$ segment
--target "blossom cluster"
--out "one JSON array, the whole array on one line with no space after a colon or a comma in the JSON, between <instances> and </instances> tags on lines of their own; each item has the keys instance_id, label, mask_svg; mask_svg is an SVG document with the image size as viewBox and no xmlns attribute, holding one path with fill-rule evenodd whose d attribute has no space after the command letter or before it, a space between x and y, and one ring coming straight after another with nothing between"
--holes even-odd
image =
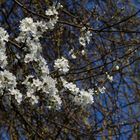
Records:
<instances>
[{"instance_id":1,"label":"blossom cluster","mask_svg":"<svg viewBox=\"0 0 140 140\"><path fill-rule=\"evenodd\" d=\"M68 60L66 58L62 57L59 59L55 60L54 67L59 70L59 71L63 73L67 73L69 71L69 67Z\"/></svg>"},{"instance_id":2,"label":"blossom cluster","mask_svg":"<svg viewBox=\"0 0 140 140\"><path fill-rule=\"evenodd\" d=\"M18 103L21 103L22 99L22 95L20 91L17 89L16 84L17 86L16 78L13 74L6 70L2 71L0 71L0 93L3 95L7 93L9 93L6 95L14 95L15 98Z\"/></svg>"},{"instance_id":3,"label":"blossom cluster","mask_svg":"<svg viewBox=\"0 0 140 140\"><path fill-rule=\"evenodd\" d=\"M1 27L0 28L0 65L1 69L0 74L0 94L3 95L5 94L11 96L9 95L13 95L18 103L21 103L22 99L22 95L20 91L17 89L17 85L16 78L10 71L6 70L7 64L8 64L7 60L6 49L6 43L8 40L9 36L7 32Z\"/></svg>"},{"instance_id":4,"label":"blossom cluster","mask_svg":"<svg viewBox=\"0 0 140 140\"><path fill-rule=\"evenodd\" d=\"M62 7L59 3L56 7L54 5L46 10L46 14L49 18L48 22L44 20L40 21L34 21L34 19L30 17L27 17L21 20L19 27L20 33L15 39L21 46L22 52L18 56L19 61L26 67L26 73L21 73L22 77L18 83L19 78L6 69L7 63L7 59L5 42L8 41L8 34L4 29L0 27L0 66L3 70L0 73L0 90L2 94L8 93L9 96L13 96L18 103L20 104L25 101L29 102L32 105L34 105L44 101L48 109L53 108L60 109L63 103L61 96L61 91L69 91L71 98L72 102L76 105L84 107L90 105L94 102L93 94L95 93L93 89L88 90L80 89L76 84L67 81L64 77L60 77L60 79L56 79L50 74L50 70L47 62L44 58L42 54L42 46L40 40L43 36L43 33L48 30L53 29L58 20L58 10ZM69 62L65 57L62 56L54 61L54 69L58 70L61 73L65 74L69 71L70 67ZM80 43L84 46L90 42L91 33L84 28L82 30L82 35L79 39ZM61 79L62 87L57 85ZM29 71L32 66L33 72ZM18 87L21 87L25 90L18 89ZM58 90L58 86L59 87L63 88ZM72 57L75 58L75 56Z\"/></svg>"},{"instance_id":5,"label":"blossom cluster","mask_svg":"<svg viewBox=\"0 0 140 140\"><path fill-rule=\"evenodd\" d=\"M48 17L49 15L49 20L46 24L48 28L53 29L55 25L58 21L58 17L59 19L58 15L58 13L59 15L58 10L63 7L59 2L56 6L55 4L48 8L45 13Z\"/></svg>"},{"instance_id":6,"label":"blossom cluster","mask_svg":"<svg viewBox=\"0 0 140 140\"><path fill-rule=\"evenodd\" d=\"M73 82L68 82L62 78L61 79L61 80L65 89L70 91L73 96L73 100L75 103L76 104L81 106L85 106L90 105L94 102L93 96L94 94L94 90L90 89L89 91L82 90L84 89L80 90L76 85L76 84L71 83Z\"/></svg>"},{"instance_id":7,"label":"blossom cluster","mask_svg":"<svg viewBox=\"0 0 140 140\"><path fill-rule=\"evenodd\" d=\"M5 53L6 53L6 49L5 45L8 40L9 35L8 34L1 26L0 28L0 66L1 68L5 68L7 64L7 57Z\"/></svg>"},{"instance_id":8,"label":"blossom cluster","mask_svg":"<svg viewBox=\"0 0 140 140\"><path fill-rule=\"evenodd\" d=\"M42 48L40 43L40 39L42 36L43 32L44 32L49 28L46 22L46 27L44 27L44 25L45 21L40 21L34 22L32 18L26 18L22 20L20 26L21 33L19 35L16 39L19 43L23 43L25 44L24 51L25 56L24 59L24 63L28 65L33 65L35 64L37 69L36 70L36 74L34 75L27 75L25 79L22 83L22 84L26 86L27 93L25 98L29 98L31 103L34 104L39 103L39 97L42 96L49 102L47 104L50 109L50 103L53 102L53 106L57 107L55 108L60 108L62 102L58 94L58 91L56 87L56 81L48 74L50 73L49 70L46 60L42 57ZM40 30L41 28L41 32ZM23 41L24 39L24 43Z\"/></svg>"},{"instance_id":9,"label":"blossom cluster","mask_svg":"<svg viewBox=\"0 0 140 140\"><path fill-rule=\"evenodd\" d=\"M82 32L80 37L79 38L79 43L83 46L85 47L88 43L89 45L92 35L92 34L88 29L87 31L86 27L84 27L81 29L81 33Z\"/></svg>"}]
</instances>

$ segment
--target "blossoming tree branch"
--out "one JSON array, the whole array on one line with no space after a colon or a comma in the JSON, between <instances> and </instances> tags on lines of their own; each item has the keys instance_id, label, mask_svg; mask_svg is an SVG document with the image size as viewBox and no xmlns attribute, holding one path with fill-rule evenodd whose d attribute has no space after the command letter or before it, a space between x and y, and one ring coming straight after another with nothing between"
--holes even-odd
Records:
<instances>
[{"instance_id":1,"label":"blossoming tree branch","mask_svg":"<svg viewBox=\"0 0 140 140\"><path fill-rule=\"evenodd\" d=\"M16 0L10 1L10 0L1 4L2 20L4 22L0 27L0 90L2 114L2 119L5 124L2 128L7 128L10 139L20 139L18 138L32 139L96 139L100 137L106 138L106 131L108 137L112 139L114 134L117 138L118 129L126 125L129 121L134 125L136 119L138 130L139 115L131 119L129 112L125 117L123 112L125 107L129 108L131 104L134 105L139 102L138 89L139 89L137 76L139 56L139 37L136 35L140 33L137 29L137 25L139 10L125 16L129 5L123 2L107 2L95 1L92 3L84 1L78 1L74 3L66 0L61 2L55 1L21 1ZM135 111L130 109L131 113L139 111L135 107ZM4 118L6 113L6 121ZM106 11L106 8L111 11ZM123 134L123 131L118 132ZM8 3L13 6L10 7Z\"/></svg>"}]
</instances>

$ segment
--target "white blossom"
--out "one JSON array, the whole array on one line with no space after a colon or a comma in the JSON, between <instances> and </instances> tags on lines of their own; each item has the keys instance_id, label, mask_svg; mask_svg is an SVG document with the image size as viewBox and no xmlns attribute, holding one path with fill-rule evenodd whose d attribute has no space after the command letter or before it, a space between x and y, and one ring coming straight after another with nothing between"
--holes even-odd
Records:
<instances>
[{"instance_id":1,"label":"white blossom","mask_svg":"<svg viewBox=\"0 0 140 140\"><path fill-rule=\"evenodd\" d=\"M13 74L6 70L2 71L0 71L0 79L1 83L3 86L3 88L6 88L8 90L16 86L17 82L16 83L16 78Z\"/></svg>"},{"instance_id":2,"label":"white blossom","mask_svg":"<svg viewBox=\"0 0 140 140\"><path fill-rule=\"evenodd\" d=\"M54 2L54 4L48 8L45 12L46 15L49 16L58 15L58 11L57 10L63 7L60 3L57 3L57 6Z\"/></svg>"},{"instance_id":3,"label":"white blossom","mask_svg":"<svg viewBox=\"0 0 140 140\"><path fill-rule=\"evenodd\" d=\"M74 59L76 59L76 55L74 53L70 56Z\"/></svg>"},{"instance_id":4,"label":"white blossom","mask_svg":"<svg viewBox=\"0 0 140 140\"><path fill-rule=\"evenodd\" d=\"M85 50L83 50L81 51L82 55L85 55Z\"/></svg>"},{"instance_id":5,"label":"white blossom","mask_svg":"<svg viewBox=\"0 0 140 140\"><path fill-rule=\"evenodd\" d=\"M4 50L3 52L0 48L0 64L1 68L5 68L8 63L7 61L7 57Z\"/></svg>"},{"instance_id":6,"label":"white blossom","mask_svg":"<svg viewBox=\"0 0 140 140\"><path fill-rule=\"evenodd\" d=\"M104 86L102 87L98 87L99 92L101 93L105 93L106 89Z\"/></svg>"},{"instance_id":7,"label":"white blossom","mask_svg":"<svg viewBox=\"0 0 140 140\"><path fill-rule=\"evenodd\" d=\"M91 39L92 33L89 31L88 30L85 34L85 39L86 37L87 44L89 44Z\"/></svg>"},{"instance_id":8,"label":"white blossom","mask_svg":"<svg viewBox=\"0 0 140 140\"><path fill-rule=\"evenodd\" d=\"M91 39L92 33L88 30L87 32L86 27L84 27L81 29L82 33L81 36L79 38L79 43L83 46L85 47L87 43L88 44L89 44Z\"/></svg>"},{"instance_id":9,"label":"white blossom","mask_svg":"<svg viewBox=\"0 0 140 140\"><path fill-rule=\"evenodd\" d=\"M24 60L25 63L28 63L34 60L34 54L26 54Z\"/></svg>"},{"instance_id":10,"label":"white blossom","mask_svg":"<svg viewBox=\"0 0 140 140\"><path fill-rule=\"evenodd\" d=\"M32 104L33 105L38 103L39 101L39 97L34 95L32 95L30 99Z\"/></svg>"},{"instance_id":11,"label":"white blossom","mask_svg":"<svg viewBox=\"0 0 140 140\"><path fill-rule=\"evenodd\" d=\"M67 73L69 71L69 67L68 60L66 58L62 57L59 59L55 60L54 65L54 67L60 71L60 72Z\"/></svg>"},{"instance_id":12,"label":"white blossom","mask_svg":"<svg viewBox=\"0 0 140 140\"><path fill-rule=\"evenodd\" d=\"M76 95L77 94L81 91L80 90L76 85L71 82L68 82L62 78L61 79L61 80L63 83L64 88L68 89L70 91L74 94Z\"/></svg>"},{"instance_id":13,"label":"white blossom","mask_svg":"<svg viewBox=\"0 0 140 140\"><path fill-rule=\"evenodd\" d=\"M17 82L16 81L16 77L10 72L6 70L2 71L0 71L0 84L1 84L0 88L1 92L3 89L3 92L6 91L8 95L14 95L15 98L18 103L20 104L22 100L22 93L16 88Z\"/></svg>"},{"instance_id":14,"label":"white blossom","mask_svg":"<svg viewBox=\"0 0 140 140\"><path fill-rule=\"evenodd\" d=\"M58 12L56 8L54 7L56 6L54 6L50 7L47 11L46 9L46 12L45 12L47 16L59 15L58 14Z\"/></svg>"},{"instance_id":15,"label":"white blossom","mask_svg":"<svg viewBox=\"0 0 140 140\"><path fill-rule=\"evenodd\" d=\"M79 42L82 46L86 46L86 39L83 37L79 37Z\"/></svg>"},{"instance_id":16,"label":"white blossom","mask_svg":"<svg viewBox=\"0 0 140 140\"><path fill-rule=\"evenodd\" d=\"M107 79L111 82L113 82L113 76L110 76L108 73L107 75Z\"/></svg>"},{"instance_id":17,"label":"white blossom","mask_svg":"<svg viewBox=\"0 0 140 140\"><path fill-rule=\"evenodd\" d=\"M37 32L37 28L34 22L33 23L33 19L31 17L27 17L23 19L20 23L20 30L23 32L29 32L36 33Z\"/></svg>"},{"instance_id":18,"label":"white blossom","mask_svg":"<svg viewBox=\"0 0 140 140\"><path fill-rule=\"evenodd\" d=\"M76 59L76 55L74 53L74 49L71 49L69 52L69 53L73 59Z\"/></svg>"},{"instance_id":19,"label":"white blossom","mask_svg":"<svg viewBox=\"0 0 140 140\"><path fill-rule=\"evenodd\" d=\"M23 97L21 92L17 89L13 89L10 91L12 96L13 95L14 95L16 100L20 105L23 99L21 98Z\"/></svg>"},{"instance_id":20,"label":"white blossom","mask_svg":"<svg viewBox=\"0 0 140 140\"><path fill-rule=\"evenodd\" d=\"M7 42L9 37L8 32L7 34L7 30L6 32L1 26L0 28L0 42L4 43L2 42L6 41Z\"/></svg>"},{"instance_id":21,"label":"white blossom","mask_svg":"<svg viewBox=\"0 0 140 140\"><path fill-rule=\"evenodd\" d=\"M45 12L46 15L49 16L50 16L50 18L48 22L46 24L49 29L53 29L58 20L58 9L62 7L63 6L59 3L56 5L54 5L48 8Z\"/></svg>"},{"instance_id":22,"label":"white blossom","mask_svg":"<svg viewBox=\"0 0 140 140\"><path fill-rule=\"evenodd\" d=\"M1 68L5 68L8 62L7 63L6 49L5 44L5 40L7 42L9 37L8 32L7 34L7 30L6 32L1 26L0 28L0 66Z\"/></svg>"},{"instance_id":23,"label":"white blossom","mask_svg":"<svg viewBox=\"0 0 140 140\"><path fill-rule=\"evenodd\" d=\"M77 96L75 96L74 100L76 103L77 104L83 106L85 106L93 104L94 100L93 101L93 96L94 95L90 94L91 93L83 90L81 90L79 95Z\"/></svg>"},{"instance_id":24,"label":"white blossom","mask_svg":"<svg viewBox=\"0 0 140 140\"><path fill-rule=\"evenodd\" d=\"M58 16L53 16L55 17L51 18L50 19L46 24L48 28L52 30L52 28L53 30L55 25L58 21Z\"/></svg>"},{"instance_id":25,"label":"white blossom","mask_svg":"<svg viewBox=\"0 0 140 140\"><path fill-rule=\"evenodd\" d=\"M117 64L116 66L116 70L119 70L119 66Z\"/></svg>"},{"instance_id":26,"label":"white blossom","mask_svg":"<svg viewBox=\"0 0 140 140\"><path fill-rule=\"evenodd\" d=\"M53 97L52 95L52 100L51 101L55 104L53 105L57 108L55 109L60 109L62 105L62 101L60 97L58 95L54 95Z\"/></svg>"},{"instance_id":27,"label":"white blossom","mask_svg":"<svg viewBox=\"0 0 140 140\"><path fill-rule=\"evenodd\" d=\"M63 84L64 88L70 91L71 91L71 92L74 97L73 102L74 100L75 104L83 106L86 106L91 104L95 101L93 101L93 97L94 91L91 89L87 90L89 91L82 90L84 89L80 90L76 85L76 84L71 83L73 82L68 82L62 78L61 79L61 80Z\"/></svg>"}]
</instances>

